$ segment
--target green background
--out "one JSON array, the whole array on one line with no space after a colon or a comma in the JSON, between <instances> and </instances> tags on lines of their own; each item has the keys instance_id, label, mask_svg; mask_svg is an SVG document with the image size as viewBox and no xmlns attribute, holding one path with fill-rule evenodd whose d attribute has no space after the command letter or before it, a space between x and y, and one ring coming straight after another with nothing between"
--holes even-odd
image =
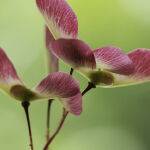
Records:
<instances>
[{"instance_id":1,"label":"green background","mask_svg":"<svg viewBox=\"0 0 150 150\"><path fill-rule=\"evenodd\" d=\"M150 101L150 83L114 89L106 89L98 88L90 92L84 97L83 112L81 116L77 117L70 115L67 120L63 129L52 145L52 150L150 150ZM125 51L129 51L136 48L141 47L150 48L150 8L149 10L150 0L69 0L70 5L72 6L78 16L79 24L79 37L89 43L94 48L95 48L107 45L116 45L120 47ZM31 87L35 86L47 73L46 58L44 42L44 21L36 7L34 0L0 0L0 46L4 48L16 67L18 72L26 84ZM29 149L28 144L28 135L24 113L19 102L14 100L5 94L1 93L0 96L0 149L7 150L25 150ZM41 150L45 141L44 137L45 135L46 107L47 101L40 101L34 102L31 107L31 111L32 125L34 137L35 150ZM60 118L61 112L61 105L57 100L53 106L52 128L54 128ZM87 81L77 73L75 75L80 81L82 90L86 86ZM61 70L68 71L70 69L61 62Z\"/></svg>"}]
</instances>

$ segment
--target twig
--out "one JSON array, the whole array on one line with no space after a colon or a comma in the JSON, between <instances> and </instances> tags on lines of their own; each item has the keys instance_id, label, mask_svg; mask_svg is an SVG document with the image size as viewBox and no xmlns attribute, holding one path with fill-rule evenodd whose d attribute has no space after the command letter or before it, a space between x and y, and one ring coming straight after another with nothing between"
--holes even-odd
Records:
<instances>
[{"instance_id":1,"label":"twig","mask_svg":"<svg viewBox=\"0 0 150 150\"><path fill-rule=\"evenodd\" d=\"M47 127L46 134L47 132L46 136L47 142L49 140L50 134L50 123L51 117L50 119L51 112L51 108L53 100L54 99L50 99L49 101L48 99L47 111L47 115L46 126L47 124L46 129Z\"/></svg>"},{"instance_id":2,"label":"twig","mask_svg":"<svg viewBox=\"0 0 150 150\"><path fill-rule=\"evenodd\" d=\"M59 132L62 128L66 118L68 114L68 111L65 110L65 108L63 108L63 114L61 119L59 125L54 133L49 139L45 146L44 146L43 150L47 150L48 147L54 139Z\"/></svg>"},{"instance_id":3,"label":"twig","mask_svg":"<svg viewBox=\"0 0 150 150\"><path fill-rule=\"evenodd\" d=\"M25 113L28 126L29 135L30 141L30 145L29 145L31 148L31 150L35 149L33 148L33 144L32 133L30 122L29 109L30 103L28 101L24 101L23 103L22 101L22 106L24 109Z\"/></svg>"},{"instance_id":4,"label":"twig","mask_svg":"<svg viewBox=\"0 0 150 150\"><path fill-rule=\"evenodd\" d=\"M88 86L86 88L82 93L82 95L84 95L93 88L97 88L96 87L92 82L88 82Z\"/></svg>"}]
</instances>

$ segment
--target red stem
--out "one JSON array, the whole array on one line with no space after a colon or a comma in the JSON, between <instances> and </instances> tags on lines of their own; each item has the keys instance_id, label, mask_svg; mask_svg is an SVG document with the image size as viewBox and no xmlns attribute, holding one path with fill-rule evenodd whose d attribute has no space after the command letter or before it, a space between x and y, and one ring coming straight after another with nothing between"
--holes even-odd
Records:
<instances>
[{"instance_id":1,"label":"red stem","mask_svg":"<svg viewBox=\"0 0 150 150\"><path fill-rule=\"evenodd\" d=\"M68 114L68 110L67 112L63 107L63 114L61 119L59 125L54 133L49 139L45 146L44 146L43 150L47 150L49 146L52 142L56 136L62 128L66 118Z\"/></svg>"}]
</instances>

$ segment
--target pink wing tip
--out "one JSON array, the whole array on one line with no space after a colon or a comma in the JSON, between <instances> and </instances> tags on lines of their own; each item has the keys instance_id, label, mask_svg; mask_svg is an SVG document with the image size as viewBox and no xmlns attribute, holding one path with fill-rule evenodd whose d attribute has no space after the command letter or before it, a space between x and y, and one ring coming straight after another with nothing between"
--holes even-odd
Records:
<instances>
[{"instance_id":1,"label":"pink wing tip","mask_svg":"<svg viewBox=\"0 0 150 150\"><path fill-rule=\"evenodd\" d=\"M128 54L129 58L132 60L135 67L134 74L138 75L138 73L141 77L145 78L143 77L149 77L150 75L150 49L140 48L138 49L137 49L133 51Z\"/></svg>"},{"instance_id":2,"label":"pink wing tip","mask_svg":"<svg viewBox=\"0 0 150 150\"><path fill-rule=\"evenodd\" d=\"M58 39L52 43L52 50L55 55L60 58L64 61L69 64L74 68L78 68L83 67L95 69L96 68L96 64L95 59L93 52L89 46L87 44L80 40L76 39Z\"/></svg>"},{"instance_id":3,"label":"pink wing tip","mask_svg":"<svg viewBox=\"0 0 150 150\"><path fill-rule=\"evenodd\" d=\"M107 47L103 47L95 50L94 53L97 64L104 69L111 71L115 73L126 75L129 75L133 73L134 71L134 66L131 59L129 58L127 54L123 53L121 49L116 47L111 46L111 47L109 46Z\"/></svg>"},{"instance_id":4,"label":"pink wing tip","mask_svg":"<svg viewBox=\"0 0 150 150\"><path fill-rule=\"evenodd\" d=\"M69 105L70 106L69 111L73 114L77 116L79 116L82 112L82 95L83 94L79 93L74 96L69 99L71 100L69 100L67 105Z\"/></svg>"},{"instance_id":5,"label":"pink wing tip","mask_svg":"<svg viewBox=\"0 0 150 150\"><path fill-rule=\"evenodd\" d=\"M61 72L55 72L50 74L40 82L41 83L37 86L36 91L44 95L46 95L46 97L56 96L56 97L60 98L61 102L63 103L65 108L70 112L76 115L78 115L81 113L82 109L82 97L79 86L78 82L71 76L65 73Z\"/></svg>"},{"instance_id":6,"label":"pink wing tip","mask_svg":"<svg viewBox=\"0 0 150 150\"><path fill-rule=\"evenodd\" d=\"M59 37L55 37L55 38L66 37L70 36L68 37L76 38L78 34L78 23L77 18L75 14L71 8L65 0L36 0L36 3L39 9L43 15L46 21L49 28L53 30L52 33L56 32L55 31L60 34Z\"/></svg>"},{"instance_id":7,"label":"pink wing tip","mask_svg":"<svg viewBox=\"0 0 150 150\"><path fill-rule=\"evenodd\" d=\"M150 49L141 48L137 48L139 49L136 49L128 53L129 58L132 60L134 67L134 72L130 75L124 78L124 76L113 76L116 78L116 82L115 80L117 86L122 85L126 85L126 86L134 84L144 83L145 82L149 82L150 80Z\"/></svg>"},{"instance_id":8,"label":"pink wing tip","mask_svg":"<svg viewBox=\"0 0 150 150\"><path fill-rule=\"evenodd\" d=\"M15 69L12 63L8 57L5 52L1 47L0 50L0 76L1 80L4 80L5 82L8 81L9 78L11 78L15 80L15 79L19 80L19 78Z\"/></svg>"}]
</instances>

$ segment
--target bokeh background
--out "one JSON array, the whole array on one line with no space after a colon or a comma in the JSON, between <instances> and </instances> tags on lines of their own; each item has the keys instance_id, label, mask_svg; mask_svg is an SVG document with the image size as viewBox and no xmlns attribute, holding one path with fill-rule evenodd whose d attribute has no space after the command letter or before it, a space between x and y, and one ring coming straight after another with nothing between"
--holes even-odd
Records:
<instances>
[{"instance_id":1,"label":"bokeh background","mask_svg":"<svg viewBox=\"0 0 150 150\"><path fill-rule=\"evenodd\" d=\"M68 118L62 131L52 145L51 150L150 150L150 144L150 83L114 89L106 89L98 88L88 93L84 98L84 109L82 115L78 117L71 115ZM148 0L67 0L78 16L79 22L79 34L80 38L86 41L94 48L95 48L107 45L116 45L120 47L126 52L139 47L150 48L150 1ZM16 67L20 75L27 85L31 87L35 86L47 73L46 52L44 44L44 21L36 7L34 0L0 0L0 46L4 48ZM24 113L19 102L14 100L10 97L3 93L0 93L0 150L25 150L29 149L28 144L28 135ZM34 102L31 106L31 115L35 149L37 150L41 150L45 141L45 133L46 111L47 101ZM52 115L53 129L61 116L61 105L57 100L53 105ZM86 86L87 81L77 73L75 73L76 78L80 81L82 90ZM61 63L61 69L67 72L69 71L69 67Z\"/></svg>"}]
</instances>

